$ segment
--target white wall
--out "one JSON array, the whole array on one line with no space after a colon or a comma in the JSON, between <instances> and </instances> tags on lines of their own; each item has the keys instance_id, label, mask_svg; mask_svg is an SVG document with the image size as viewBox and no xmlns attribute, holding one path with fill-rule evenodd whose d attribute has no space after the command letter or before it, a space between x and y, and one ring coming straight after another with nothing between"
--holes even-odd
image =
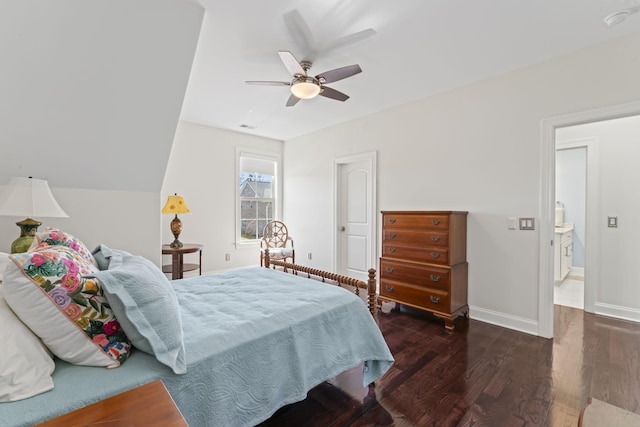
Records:
<instances>
[{"instance_id":1,"label":"white wall","mask_svg":"<svg viewBox=\"0 0 640 427\"><path fill-rule=\"evenodd\" d=\"M159 191L178 120L197 43L204 10L197 4L180 0L94 1L56 0L0 1L0 39L2 43L2 64L0 72L0 185L6 185L13 176L29 176L48 180L52 187L134 191Z\"/></svg>"},{"instance_id":2,"label":"white wall","mask_svg":"<svg viewBox=\"0 0 640 427\"><path fill-rule=\"evenodd\" d=\"M87 190L51 187L51 191L62 208L70 216L66 218L35 218L43 223L38 231L43 231L46 226L55 227L72 234L81 240L91 251L100 244L105 244L110 247L126 250L132 253L142 255L156 263L160 263L160 205L159 195L154 192ZM20 235L20 229L14 223L25 219L21 217L0 217L0 252L10 252L11 243ZM0 192L4 190L4 186L0 186Z\"/></svg>"},{"instance_id":3,"label":"white wall","mask_svg":"<svg viewBox=\"0 0 640 427\"><path fill-rule=\"evenodd\" d=\"M179 0L96 1L80 2L73 0L0 1L0 36L2 47L2 63L0 77L0 186L5 186L13 176L30 176L47 180L63 209L71 216L67 219L38 218L45 225L57 226L74 234L91 248L101 243L135 252L160 264L160 191L197 43L204 10L198 3ZM11 242L20 234L15 222L25 218L0 217L0 251L9 251Z\"/></svg>"},{"instance_id":4,"label":"white wall","mask_svg":"<svg viewBox=\"0 0 640 427\"><path fill-rule=\"evenodd\" d=\"M163 205L168 195L175 193L184 196L187 205L192 213L179 216L184 224L180 239L184 243L200 243L204 245L203 254L203 273L252 265L259 265L259 246L255 244L235 248L236 147L269 151L281 156L283 142L181 121L178 126L164 180L161 196ZM170 243L173 239L169 224L173 216L163 214L162 223L162 243ZM225 261L226 253L230 254L230 261ZM168 256L164 260L165 265L171 261ZM187 257L196 255L185 255L185 262L190 262Z\"/></svg>"},{"instance_id":5,"label":"white wall","mask_svg":"<svg viewBox=\"0 0 640 427\"><path fill-rule=\"evenodd\" d=\"M374 150L378 151L378 209L445 209L468 210L469 301L471 308L471 317L534 333L538 331L538 274L539 240L538 231L511 231L507 229L507 217L540 216L541 145L540 125L542 119L640 99L640 62L636 59L640 47L640 35L636 34L514 72L285 142L285 187L284 216L290 229L296 229L296 246L302 253L314 252L314 264L321 268L332 268L333 202L333 158ZM632 300L629 289L623 288L619 299Z\"/></svg>"},{"instance_id":6,"label":"white wall","mask_svg":"<svg viewBox=\"0 0 640 427\"><path fill-rule=\"evenodd\" d=\"M569 141L587 138L598 138L598 190L599 198L596 218L599 247L597 248L598 276L591 281L596 287L596 313L627 312L626 318L640 318L640 301L637 297L637 267L640 250L640 223L636 220L640 214L640 198L637 193L637 185L640 181L640 170L636 161L640 158L640 116L631 117L557 129L557 141ZM607 223L607 216L618 216L618 228L608 228Z\"/></svg>"}]
</instances>

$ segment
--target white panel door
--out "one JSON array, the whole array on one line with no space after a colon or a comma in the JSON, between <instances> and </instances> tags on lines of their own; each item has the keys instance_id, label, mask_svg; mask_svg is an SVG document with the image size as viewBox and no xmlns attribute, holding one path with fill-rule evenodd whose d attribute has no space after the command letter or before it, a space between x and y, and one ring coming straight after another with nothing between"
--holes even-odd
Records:
<instances>
[{"instance_id":1,"label":"white panel door","mask_svg":"<svg viewBox=\"0 0 640 427\"><path fill-rule=\"evenodd\" d=\"M372 166L370 161L360 161L352 163L341 164L339 168L339 204L338 221L338 273L363 280L367 279L368 268L375 268L375 265L371 265L372 255L372 237L373 232L372 222L374 213L372 207Z\"/></svg>"}]
</instances>

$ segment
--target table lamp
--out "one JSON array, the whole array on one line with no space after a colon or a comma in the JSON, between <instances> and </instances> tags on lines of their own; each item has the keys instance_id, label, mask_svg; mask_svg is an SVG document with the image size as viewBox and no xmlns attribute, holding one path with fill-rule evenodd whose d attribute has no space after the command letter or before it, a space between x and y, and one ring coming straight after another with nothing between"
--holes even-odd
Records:
<instances>
[{"instance_id":1,"label":"table lamp","mask_svg":"<svg viewBox=\"0 0 640 427\"><path fill-rule=\"evenodd\" d=\"M21 229L20 237L11 244L11 253L19 253L26 252L32 244L37 229L42 223L31 217L69 217L59 205L51 192L46 180L35 179L31 177L13 177L0 197L0 216L24 216L28 218L16 223Z\"/></svg>"},{"instance_id":2,"label":"table lamp","mask_svg":"<svg viewBox=\"0 0 640 427\"><path fill-rule=\"evenodd\" d=\"M184 245L179 240L179 236L182 230L182 223L177 214L187 214L191 212L186 205L183 197L174 193L174 196L169 196L165 205L161 212L164 214L176 214L170 225L171 231L174 237L174 241L169 246L173 248L180 248Z\"/></svg>"}]
</instances>

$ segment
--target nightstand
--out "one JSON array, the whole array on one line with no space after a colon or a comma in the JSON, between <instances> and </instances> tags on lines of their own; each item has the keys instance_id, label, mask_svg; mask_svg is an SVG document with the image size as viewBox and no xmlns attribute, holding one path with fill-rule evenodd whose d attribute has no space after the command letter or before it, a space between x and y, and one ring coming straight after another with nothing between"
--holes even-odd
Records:
<instances>
[{"instance_id":1,"label":"nightstand","mask_svg":"<svg viewBox=\"0 0 640 427\"><path fill-rule=\"evenodd\" d=\"M187 271L199 270L199 274L202 275L202 255L203 245L195 243L185 243L181 248L173 248L167 244L162 246L162 255L172 255L172 261L170 265L163 265L161 270L165 273L171 273L171 279L174 280L183 278L183 273ZM199 252L198 263L184 263L183 258L184 254L194 253Z\"/></svg>"},{"instance_id":2,"label":"nightstand","mask_svg":"<svg viewBox=\"0 0 640 427\"><path fill-rule=\"evenodd\" d=\"M189 427L161 380L155 381L95 403L37 425L36 427L100 426L108 425L113 426L148 427L152 426L175 427Z\"/></svg>"}]
</instances>

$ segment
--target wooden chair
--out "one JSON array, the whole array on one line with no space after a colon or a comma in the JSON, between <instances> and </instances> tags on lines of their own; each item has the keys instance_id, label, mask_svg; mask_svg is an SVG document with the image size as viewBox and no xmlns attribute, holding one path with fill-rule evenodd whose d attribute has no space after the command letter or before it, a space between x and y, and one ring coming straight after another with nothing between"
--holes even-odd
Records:
<instances>
[{"instance_id":1,"label":"wooden chair","mask_svg":"<svg viewBox=\"0 0 640 427\"><path fill-rule=\"evenodd\" d=\"M277 221L270 221L265 226L263 230L263 236L260 242L261 251L260 252L260 265L263 266L264 260L264 251L267 247L269 250L269 256L271 260L284 260L286 263L289 258L291 263L295 264L295 253L293 240L288 234L287 226L283 222ZM291 245L287 245L289 241Z\"/></svg>"}]
</instances>

